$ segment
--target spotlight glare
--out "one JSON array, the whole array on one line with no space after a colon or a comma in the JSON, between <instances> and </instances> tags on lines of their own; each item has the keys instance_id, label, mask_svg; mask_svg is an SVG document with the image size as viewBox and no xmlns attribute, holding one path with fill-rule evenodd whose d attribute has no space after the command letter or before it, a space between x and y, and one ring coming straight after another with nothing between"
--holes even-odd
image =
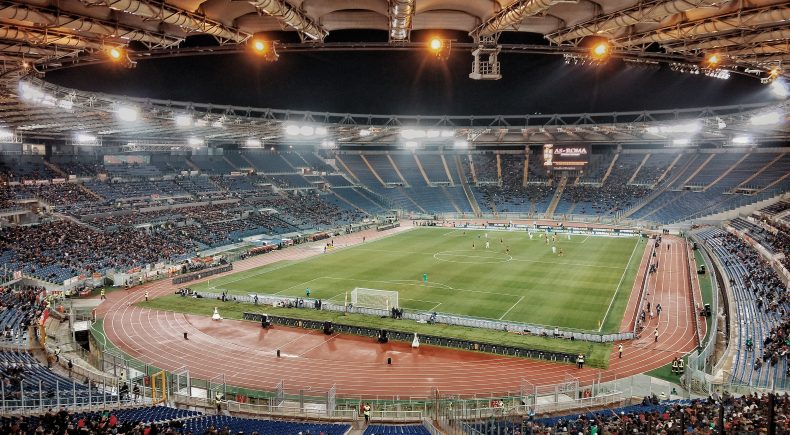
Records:
<instances>
[{"instance_id":1,"label":"spotlight glare","mask_svg":"<svg viewBox=\"0 0 790 435\"><path fill-rule=\"evenodd\" d=\"M429 45L430 49L434 51L439 51L443 46L443 42L441 39L437 38L432 38Z\"/></svg>"},{"instance_id":2,"label":"spotlight glare","mask_svg":"<svg viewBox=\"0 0 790 435\"><path fill-rule=\"evenodd\" d=\"M3 129L0 129L0 140L9 140L13 138L15 134L11 131Z\"/></svg>"},{"instance_id":3,"label":"spotlight glare","mask_svg":"<svg viewBox=\"0 0 790 435\"><path fill-rule=\"evenodd\" d=\"M362 137L367 137L371 135L372 133L370 129L363 129L359 130L359 136Z\"/></svg>"},{"instance_id":4,"label":"spotlight glare","mask_svg":"<svg viewBox=\"0 0 790 435\"><path fill-rule=\"evenodd\" d=\"M767 126L776 125L782 122L782 114L777 111L773 111L755 115L751 116L750 123L754 126Z\"/></svg>"},{"instance_id":5,"label":"spotlight glare","mask_svg":"<svg viewBox=\"0 0 790 435\"><path fill-rule=\"evenodd\" d=\"M713 66L717 66L721 61L722 60L721 55L720 55L716 53L712 53L714 54L710 54L707 58L707 61L708 65Z\"/></svg>"},{"instance_id":6,"label":"spotlight glare","mask_svg":"<svg viewBox=\"0 0 790 435\"><path fill-rule=\"evenodd\" d=\"M58 107L59 107L65 110L71 110L73 107L73 103L72 101L63 99L58 102Z\"/></svg>"},{"instance_id":7,"label":"spotlight glare","mask_svg":"<svg viewBox=\"0 0 790 435\"><path fill-rule=\"evenodd\" d=\"M202 139L195 137L191 137L188 139L188 143L190 146L197 147L202 146L204 143L203 139Z\"/></svg>"},{"instance_id":8,"label":"spotlight glare","mask_svg":"<svg viewBox=\"0 0 790 435\"><path fill-rule=\"evenodd\" d=\"M408 149L414 149L418 147L419 143L415 141L408 141L404 143L404 147Z\"/></svg>"},{"instance_id":9,"label":"spotlight glare","mask_svg":"<svg viewBox=\"0 0 790 435\"><path fill-rule=\"evenodd\" d=\"M114 47L110 49L109 54L112 59L116 61L120 60L123 54L123 52L121 48L117 47Z\"/></svg>"},{"instance_id":10,"label":"spotlight glare","mask_svg":"<svg viewBox=\"0 0 790 435\"><path fill-rule=\"evenodd\" d=\"M771 94L779 98L786 98L790 93L788 87L786 83L780 80L773 80L769 86L769 91L770 89Z\"/></svg>"},{"instance_id":11,"label":"spotlight glare","mask_svg":"<svg viewBox=\"0 0 790 435\"><path fill-rule=\"evenodd\" d=\"M261 141L257 139L251 138L246 140L246 146L252 148L260 148L261 146Z\"/></svg>"},{"instance_id":12,"label":"spotlight glare","mask_svg":"<svg viewBox=\"0 0 790 435\"><path fill-rule=\"evenodd\" d=\"M752 138L748 136L737 136L732 139L732 144L737 145L744 145L751 144L752 142Z\"/></svg>"},{"instance_id":13,"label":"spotlight glare","mask_svg":"<svg viewBox=\"0 0 790 435\"><path fill-rule=\"evenodd\" d=\"M285 131L287 135L292 136L296 136L300 134L300 128L298 125L290 124L285 127Z\"/></svg>"},{"instance_id":14,"label":"spotlight glare","mask_svg":"<svg viewBox=\"0 0 790 435\"><path fill-rule=\"evenodd\" d=\"M121 121L128 122L133 122L137 121L139 114L138 109L134 107L130 106L122 106L117 109L116 115Z\"/></svg>"},{"instance_id":15,"label":"spotlight glare","mask_svg":"<svg viewBox=\"0 0 790 435\"><path fill-rule=\"evenodd\" d=\"M299 130L299 133L304 136L312 136L316 133L314 127L308 125L304 125L306 126L302 126Z\"/></svg>"},{"instance_id":16,"label":"spotlight glare","mask_svg":"<svg viewBox=\"0 0 790 435\"><path fill-rule=\"evenodd\" d=\"M192 125L192 118L190 115L186 114L179 114L175 116L175 122L176 126L181 127L188 127Z\"/></svg>"},{"instance_id":17,"label":"spotlight glare","mask_svg":"<svg viewBox=\"0 0 790 435\"><path fill-rule=\"evenodd\" d=\"M253 48L258 52L264 52L266 49L266 45L265 41L258 39L256 39L253 43Z\"/></svg>"},{"instance_id":18,"label":"spotlight glare","mask_svg":"<svg viewBox=\"0 0 790 435\"><path fill-rule=\"evenodd\" d=\"M91 135L83 133L79 133L75 135L75 140L77 143L86 144L95 143L97 140L96 136Z\"/></svg>"},{"instance_id":19,"label":"spotlight glare","mask_svg":"<svg viewBox=\"0 0 790 435\"><path fill-rule=\"evenodd\" d=\"M436 138L440 137L441 133L439 130L429 130L426 132L426 136L429 138Z\"/></svg>"},{"instance_id":20,"label":"spotlight glare","mask_svg":"<svg viewBox=\"0 0 790 435\"><path fill-rule=\"evenodd\" d=\"M469 144L467 140L466 140L460 139L462 140L456 140L454 143L454 147L460 149L464 149L468 148Z\"/></svg>"},{"instance_id":21,"label":"spotlight glare","mask_svg":"<svg viewBox=\"0 0 790 435\"><path fill-rule=\"evenodd\" d=\"M323 136L327 135L327 128L322 126L319 126L315 128L315 134L319 136Z\"/></svg>"},{"instance_id":22,"label":"spotlight glare","mask_svg":"<svg viewBox=\"0 0 790 435\"><path fill-rule=\"evenodd\" d=\"M609 43L605 42L600 42L593 47L592 52L593 57L597 59L601 59L607 56L610 51L610 47Z\"/></svg>"},{"instance_id":23,"label":"spotlight glare","mask_svg":"<svg viewBox=\"0 0 790 435\"><path fill-rule=\"evenodd\" d=\"M686 138L681 138L679 139L674 139L672 143L673 143L674 146L688 146L690 143L690 139Z\"/></svg>"},{"instance_id":24,"label":"spotlight glare","mask_svg":"<svg viewBox=\"0 0 790 435\"><path fill-rule=\"evenodd\" d=\"M452 130L442 130L441 133L441 137L446 138L450 138L455 136L455 132Z\"/></svg>"}]
</instances>

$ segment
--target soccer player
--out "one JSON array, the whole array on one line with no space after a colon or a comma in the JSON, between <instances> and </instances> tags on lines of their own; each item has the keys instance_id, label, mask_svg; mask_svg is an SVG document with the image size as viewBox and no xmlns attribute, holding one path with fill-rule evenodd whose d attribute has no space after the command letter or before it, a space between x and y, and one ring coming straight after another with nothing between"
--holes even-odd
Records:
<instances>
[{"instance_id":1,"label":"soccer player","mask_svg":"<svg viewBox=\"0 0 790 435\"><path fill-rule=\"evenodd\" d=\"M489 241L486 241L485 245L486 249L489 249L490 247Z\"/></svg>"},{"instance_id":2,"label":"soccer player","mask_svg":"<svg viewBox=\"0 0 790 435\"><path fill-rule=\"evenodd\" d=\"M307 289L306 287L305 295L306 293L306 298L310 298L311 291L309 287Z\"/></svg>"},{"instance_id":3,"label":"soccer player","mask_svg":"<svg viewBox=\"0 0 790 435\"><path fill-rule=\"evenodd\" d=\"M559 250L559 256L563 256L564 255L563 248L560 247Z\"/></svg>"},{"instance_id":4,"label":"soccer player","mask_svg":"<svg viewBox=\"0 0 790 435\"><path fill-rule=\"evenodd\" d=\"M555 254L557 253L557 250L556 246L552 246L551 249L552 249L552 253Z\"/></svg>"},{"instance_id":5,"label":"soccer player","mask_svg":"<svg viewBox=\"0 0 790 435\"><path fill-rule=\"evenodd\" d=\"M424 285L427 285L428 280L428 276L427 273L424 273L423 275L423 279Z\"/></svg>"}]
</instances>

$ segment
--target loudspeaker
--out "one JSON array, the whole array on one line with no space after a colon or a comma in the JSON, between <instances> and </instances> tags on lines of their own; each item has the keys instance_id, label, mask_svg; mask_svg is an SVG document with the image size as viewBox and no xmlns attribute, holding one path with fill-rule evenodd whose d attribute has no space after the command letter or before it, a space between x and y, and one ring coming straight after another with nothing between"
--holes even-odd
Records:
<instances>
[{"instance_id":1,"label":"loudspeaker","mask_svg":"<svg viewBox=\"0 0 790 435\"><path fill-rule=\"evenodd\" d=\"M333 326L331 321L325 321L323 325L323 331L325 335L331 335L333 332Z\"/></svg>"},{"instance_id":2,"label":"loudspeaker","mask_svg":"<svg viewBox=\"0 0 790 435\"><path fill-rule=\"evenodd\" d=\"M381 329L379 333L378 340L379 343L387 343L388 341L387 331L385 329Z\"/></svg>"}]
</instances>

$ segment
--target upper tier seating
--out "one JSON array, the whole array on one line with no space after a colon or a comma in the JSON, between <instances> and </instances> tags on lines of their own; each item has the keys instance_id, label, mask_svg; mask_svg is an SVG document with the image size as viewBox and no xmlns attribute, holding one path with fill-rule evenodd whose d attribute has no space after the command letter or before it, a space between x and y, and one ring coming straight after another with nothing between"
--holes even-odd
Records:
<instances>
[{"instance_id":1,"label":"upper tier seating","mask_svg":"<svg viewBox=\"0 0 790 435\"><path fill-rule=\"evenodd\" d=\"M347 424L317 423L307 423L271 420L263 420L234 417L221 415L217 416L206 416L190 419L183 422L183 433L191 432L197 434L207 433L208 429L212 427L221 432L226 426L229 434L243 433L248 434L256 432L262 435L297 435L309 432L316 435L320 433L327 435L344 435L351 427Z\"/></svg>"},{"instance_id":2,"label":"upper tier seating","mask_svg":"<svg viewBox=\"0 0 790 435\"><path fill-rule=\"evenodd\" d=\"M189 160L203 173L215 175L224 175L229 174L237 169L229 163L222 155L195 155L193 154Z\"/></svg>"},{"instance_id":3,"label":"upper tier seating","mask_svg":"<svg viewBox=\"0 0 790 435\"><path fill-rule=\"evenodd\" d=\"M296 171L279 153L266 151L253 151L249 150L244 153L244 155L253 165L256 171L265 174L276 174L295 173Z\"/></svg>"}]
</instances>

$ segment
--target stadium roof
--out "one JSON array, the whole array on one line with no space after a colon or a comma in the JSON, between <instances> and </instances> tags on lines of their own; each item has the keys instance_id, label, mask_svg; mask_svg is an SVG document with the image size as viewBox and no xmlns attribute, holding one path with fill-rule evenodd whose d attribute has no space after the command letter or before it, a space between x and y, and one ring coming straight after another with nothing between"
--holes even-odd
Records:
<instances>
[{"instance_id":1,"label":"stadium roof","mask_svg":"<svg viewBox=\"0 0 790 435\"><path fill-rule=\"evenodd\" d=\"M790 59L790 7L785 0L367 0L253 0L243 1L211 0L20 0L0 2L0 58L6 73L26 63L39 69L95 58L111 47L128 46L133 56L165 52L172 56L184 42L195 35L212 35L219 46L238 46L258 33L289 32L298 34L303 46L318 47L335 31L357 29L387 31L390 44L408 46L413 30L459 31L469 34L468 43L493 42L501 33L516 32L543 35L549 46L557 50L575 46L588 37L602 37L611 41L618 53L636 57L651 52L694 61L713 51L719 52L728 68L743 71L758 68L757 76Z\"/></svg>"}]
</instances>

